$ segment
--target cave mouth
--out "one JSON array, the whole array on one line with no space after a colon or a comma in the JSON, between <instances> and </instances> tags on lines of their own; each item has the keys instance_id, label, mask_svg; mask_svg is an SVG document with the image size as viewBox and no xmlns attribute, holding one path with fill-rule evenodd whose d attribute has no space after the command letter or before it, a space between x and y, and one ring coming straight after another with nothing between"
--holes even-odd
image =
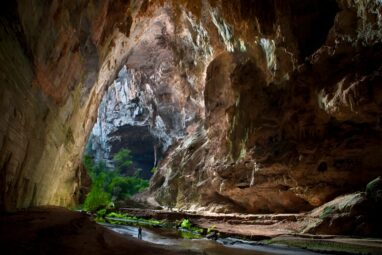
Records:
<instances>
[{"instance_id":1,"label":"cave mouth","mask_svg":"<svg viewBox=\"0 0 382 255\"><path fill-rule=\"evenodd\" d=\"M146 180L150 179L158 163L162 158L165 151L165 139L162 135L165 131L165 126L155 126L155 111L153 102L147 102L147 95L137 87L135 85L136 80L132 79L131 73L125 65L120 71L117 78L109 88L104 95L98 110L97 120L91 132L86 148L85 155L90 157L97 163L102 162L111 170L118 168L116 161L116 157L122 153L128 151L128 156L125 160L131 161L120 169L121 173L127 176L132 176L136 175Z\"/></svg>"}]
</instances>

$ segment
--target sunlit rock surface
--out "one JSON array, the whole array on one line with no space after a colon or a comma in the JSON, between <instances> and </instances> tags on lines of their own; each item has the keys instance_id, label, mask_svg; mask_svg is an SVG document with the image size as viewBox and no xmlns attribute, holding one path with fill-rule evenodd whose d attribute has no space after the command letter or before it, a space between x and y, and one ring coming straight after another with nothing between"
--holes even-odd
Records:
<instances>
[{"instance_id":1,"label":"sunlit rock surface","mask_svg":"<svg viewBox=\"0 0 382 255\"><path fill-rule=\"evenodd\" d=\"M227 43L228 33L241 34L242 30L234 32L236 23L224 25L218 30L227 47L227 53L217 55L208 67L204 93L205 99L205 120L199 131L181 142L161 164L159 172L151 179L151 196L164 205L186 209L209 210L220 212L238 211L267 213L305 211L320 205L341 194L362 189L367 182L381 174L382 151L379 147L381 136L380 122L381 98L379 85L382 81L381 56L381 3L374 1L353 2L349 1L327 1L303 3L291 2L283 4L269 2L275 13L264 16L257 14L260 27L254 45L244 40L246 50L232 50ZM250 8L241 15L252 13ZM316 22L322 22L317 28Z\"/></svg>"},{"instance_id":2,"label":"sunlit rock surface","mask_svg":"<svg viewBox=\"0 0 382 255\"><path fill-rule=\"evenodd\" d=\"M132 31L144 29L136 40L137 43L131 45L125 65L114 82L108 89L100 105L97 120L92 131L88 145L88 153L95 156L96 161L103 160L113 167L112 156L123 148L131 149L133 163L136 169L141 168L145 177L151 177L150 169L155 166L170 146L187 135L195 123L200 120L203 114L203 84L204 80L196 75L201 74L196 68L203 68L207 59L211 57L211 50L208 45L203 48L208 42L206 31L196 25L192 19L184 13L181 17L183 26L176 27L180 32L175 31L174 21L170 16L171 10L168 6L155 11L153 18L143 25L140 23L132 27ZM186 58L176 56L180 50L187 54ZM197 38L195 43L192 36L196 33ZM186 72L195 72L187 76Z\"/></svg>"},{"instance_id":3,"label":"sunlit rock surface","mask_svg":"<svg viewBox=\"0 0 382 255\"><path fill-rule=\"evenodd\" d=\"M47 204L67 206L74 205L80 184L81 174L79 166L87 137L95 120L96 112L105 87L109 83L126 53L122 44L128 43L131 23L131 11L124 1L114 1L112 6L105 2L79 1L70 5L55 1L48 3L41 1L15 1L5 5L1 12L0 35L1 39L0 52L1 58L0 73L1 85L0 100L1 104L0 145L1 154L0 159L0 202L2 209L10 210L16 208Z\"/></svg>"},{"instance_id":4,"label":"sunlit rock surface","mask_svg":"<svg viewBox=\"0 0 382 255\"><path fill-rule=\"evenodd\" d=\"M165 153L145 199L167 206L217 211L284 212L308 210L323 204L338 195L359 190L370 180L381 174L382 159L381 140L381 100L382 2L369 0L358 1L352 0L273 1L251 0L229 1L218 0L186 1L99 1L83 0L73 3L20 0L1 9L0 78L2 86L0 90L0 205L5 210L46 204L69 206L75 204L81 184L80 162L90 133L99 116L98 106L108 111L96 125L93 134L99 136L93 145L99 148L100 158L113 151L113 144L103 144L112 132L116 140L127 134L151 135L157 150ZM122 130L114 130L112 126L116 122L122 124ZM121 107L122 113L113 112L113 107ZM144 126L148 131L129 130Z\"/></svg>"}]
</instances>

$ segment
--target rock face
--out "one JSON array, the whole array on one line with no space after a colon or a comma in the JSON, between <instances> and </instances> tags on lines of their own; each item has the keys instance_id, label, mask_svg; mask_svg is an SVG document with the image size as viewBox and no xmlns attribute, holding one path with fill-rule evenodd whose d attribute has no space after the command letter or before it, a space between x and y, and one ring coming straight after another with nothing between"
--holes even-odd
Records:
<instances>
[{"instance_id":1,"label":"rock face","mask_svg":"<svg viewBox=\"0 0 382 255\"><path fill-rule=\"evenodd\" d=\"M379 147L381 133L379 116L381 112L380 94L381 72L381 18L379 2L367 1L358 3L339 1L337 7L330 1L302 4L292 1L288 8L281 9L281 4L275 1L276 17L264 17L258 15L260 25L265 25L260 31L269 36L260 39L256 45L246 45L246 52L229 52L218 55L208 66L205 88L205 120L199 131L186 139L161 163L160 170L152 180L151 193L160 203L187 209L199 209L225 212L230 211L261 212L293 212L304 211L320 205L340 194L361 189L370 180L381 173L382 151ZM314 23L322 17L315 11L328 6L327 12L332 15L331 25L313 35ZM302 27L300 32L295 31L297 23ZM293 24L290 14L295 18Z\"/></svg>"},{"instance_id":2,"label":"rock face","mask_svg":"<svg viewBox=\"0 0 382 255\"><path fill-rule=\"evenodd\" d=\"M74 4L66 4L59 1L45 2L15 1L4 6L1 15L0 35L1 39L1 61L0 74L1 84L0 100L1 104L0 145L0 203L2 210L11 210L16 208L47 204L67 206L74 204L77 196L81 177L79 165L86 140L94 122L98 104L103 94L103 90L112 78L126 53L122 45L128 42L132 14L127 3L123 1L113 1L112 5L108 2L78 1Z\"/></svg>"},{"instance_id":3,"label":"rock face","mask_svg":"<svg viewBox=\"0 0 382 255\"><path fill-rule=\"evenodd\" d=\"M203 108L202 85L198 83L205 81L194 74L186 75L187 72L198 72L194 69L204 66L204 61L212 54L203 52L203 47L194 46L190 33L203 33L194 29L192 20L186 20L188 26L176 28L182 33L175 31L174 23L169 14L171 10L167 7L161 7L156 10L153 18L143 25L145 30L136 40L136 44L130 45L126 66L121 70L117 78L109 88L101 103L98 113L97 121L93 129L89 142L89 154L95 154L96 160L106 160L112 165L111 160L114 154L122 148L128 148L132 151L133 161L137 168L142 168L146 177L150 176L150 169L155 166L162 156L174 142L184 137L190 130L195 122L201 118ZM204 54L190 64L186 62L191 60L180 60L175 50L182 50L193 56ZM207 40L202 38L205 34L201 34L199 40ZM141 29L134 26L132 30ZM181 16L183 20L189 16Z\"/></svg>"},{"instance_id":4,"label":"rock face","mask_svg":"<svg viewBox=\"0 0 382 255\"><path fill-rule=\"evenodd\" d=\"M75 3L18 0L2 10L0 26L0 78L2 86L0 90L1 117L0 130L0 203L3 210L46 204L72 206L78 197L81 175L80 161L100 105L99 120L93 132L92 145L101 149L99 157L106 158L124 144L117 140L124 137L143 152L153 156L154 151L163 152L168 148L151 183L149 200L155 199L162 205L218 211L283 212L307 210L320 205L340 194L360 189L370 180L381 174L382 159L380 122L382 93L380 86L382 79L382 3L378 0L344 0L280 1L250 0L228 1L221 0L181 1L104 1L82 0ZM119 123L120 129L113 129L113 123ZM140 135L145 140L133 140ZM101 102L105 92L108 96Z\"/></svg>"}]
</instances>

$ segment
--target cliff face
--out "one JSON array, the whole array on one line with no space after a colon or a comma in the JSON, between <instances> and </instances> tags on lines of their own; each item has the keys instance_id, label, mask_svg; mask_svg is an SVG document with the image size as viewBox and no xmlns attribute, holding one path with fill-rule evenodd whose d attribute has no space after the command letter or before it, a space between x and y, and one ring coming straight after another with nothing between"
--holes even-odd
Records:
<instances>
[{"instance_id":1,"label":"cliff face","mask_svg":"<svg viewBox=\"0 0 382 255\"><path fill-rule=\"evenodd\" d=\"M128 57L123 68L114 82L109 88L101 103L98 113L97 121L93 129L89 142L89 153L95 155L96 160L106 160L112 165L111 160L114 154L122 148L129 148L132 153L135 168L141 168L145 177L151 177L150 169L155 166L169 147L189 133L196 121L201 119L203 112L203 104L202 89L204 80L193 74L187 75L186 72L193 72L198 67L203 66L204 62L194 58L191 64L177 56L177 51L183 50L192 56L202 55L198 58L205 59L210 57L211 53L203 51L202 47L195 46L190 33L197 33L192 26L191 20L183 26L179 26L175 32L174 21L170 16L171 8L164 6L155 10L151 19L146 22L137 22L137 25L132 27L132 31L145 29L138 34L134 44L129 45ZM187 15L181 18L186 19Z\"/></svg>"},{"instance_id":2,"label":"cliff face","mask_svg":"<svg viewBox=\"0 0 382 255\"><path fill-rule=\"evenodd\" d=\"M149 136L147 142L161 147L163 152L170 147L151 182L150 194L164 205L225 211L271 212L304 210L320 205L341 193L357 190L373 177L381 174L380 125L381 93L380 89L381 75L382 3L378 0L275 1L253 0L227 1L102 1L82 0L75 3L18 0L2 10L0 26L0 78L2 86L0 90L1 117L0 130L0 203L4 209L47 204L68 206L75 203L81 179L80 160L98 113L99 119L92 134L102 139L140 134ZM94 141L107 152L113 150L113 142L106 146ZM113 124L117 122L122 130L113 130ZM117 106L125 111L118 113L112 110ZM147 127L146 131L135 129L143 126ZM107 97L100 103L107 90ZM127 69L120 74L123 65Z\"/></svg>"},{"instance_id":3,"label":"cliff face","mask_svg":"<svg viewBox=\"0 0 382 255\"><path fill-rule=\"evenodd\" d=\"M307 210L320 205L340 194L363 189L366 183L381 173L381 161L382 151L379 147L381 136L380 120L381 106L381 24L380 3L371 1L358 2L338 1L338 7L331 0L305 4L293 1L287 7L276 1L274 5L275 17L257 15L265 38L259 38L255 44L245 44L246 50L223 53L215 57L208 67L204 94L206 117L198 132L187 138L162 162L160 170L152 180L151 193L161 203L182 208L200 209L217 211L276 212L291 212ZM331 24L328 17L320 15L332 15Z\"/></svg>"},{"instance_id":4,"label":"cliff face","mask_svg":"<svg viewBox=\"0 0 382 255\"><path fill-rule=\"evenodd\" d=\"M81 174L78 168L86 139L94 121L98 103L103 94L103 89L107 85L126 54L125 49L121 47L123 43L127 43L132 20L128 4L123 1L113 1L112 7L108 2L86 1L78 1L74 4L68 4L61 1L53 1L49 3L42 1L15 1L2 9L0 30L1 38L1 85L0 100L1 104L0 145L0 165L1 181L0 202L2 209L48 204L68 206L74 204Z\"/></svg>"}]
</instances>

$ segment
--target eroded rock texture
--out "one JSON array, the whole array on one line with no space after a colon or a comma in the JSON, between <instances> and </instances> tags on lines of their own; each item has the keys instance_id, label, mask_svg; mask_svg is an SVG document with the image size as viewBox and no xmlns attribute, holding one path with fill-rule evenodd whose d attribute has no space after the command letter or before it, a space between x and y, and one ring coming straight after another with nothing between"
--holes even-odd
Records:
<instances>
[{"instance_id":1,"label":"eroded rock texture","mask_svg":"<svg viewBox=\"0 0 382 255\"><path fill-rule=\"evenodd\" d=\"M134 43L130 47L127 60L123 68L103 99L98 112L97 122L93 129L89 144L91 154L95 154L95 160L106 160L111 165L114 154L123 148L128 148L132 151L134 165L144 170L143 174L147 177L151 176L150 169L155 166L170 146L190 132L195 122L201 119L203 112L203 90L204 79L194 74L187 75L187 72L197 72L196 68L204 67L204 60L211 57L211 52L204 52L202 47L195 46L190 33L197 33L193 26L192 20L188 20L186 14L181 17L183 26L176 27L181 32L175 31L174 21L171 17L171 8L164 6L155 10L154 17L143 24L139 23L132 27L132 31L144 29ZM186 51L188 56L199 56L199 59L180 59L177 50ZM199 40L207 40L207 38L199 38ZM190 65L187 61L192 61ZM203 34L199 36L207 36Z\"/></svg>"},{"instance_id":2,"label":"eroded rock texture","mask_svg":"<svg viewBox=\"0 0 382 255\"><path fill-rule=\"evenodd\" d=\"M113 5L106 1L78 1L71 3L60 1L15 1L2 9L0 30L1 44L1 79L0 102L1 106L0 143L0 167L1 171L0 202L2 209L10 210L17 207L26 207L47 204L68 206L73 205L77 196L81 174L79 166L85 142L95 120L96 111L104 89L111 79L127 53L123 45L128 43L131 24L132 9L126 1L113 1Z\"/></svg>"},{"instance_id":3,"label":"eroded rock texture","mask_svg":"<svg viewBox=\"0 0 382 255\"><path fill-rule=\"evenodd\" d=\"M108 115L103 119L109 123L127 116L125 127L146 126L163 148L169 148L151 182L149 200L172 206L220 211L273 212L302 211L318 206L340 194L357 190L381 173L382 162L380 118L381 108L382 3L378 0L342 0L282 1L249 0L227 1L223 0L179 1L101 1L83 0L72 3L62 1L20 0L2 9L0 26L0 77L2 86L0 90L1 117L0 130L0 205L5 209L47 204L68 206L75 203L81 180L80 160L96 117L102 97L108 89L114 92L112 108L124 100L131 113ZM117 88L113 85L123 65L134 89ZM123 91L128 99L118 99Z\"/></svg>"},{"instance_id":4,"label":"eroded rock texture","mask_svg":"<svg viewBox=\"0 0 382 255\"><path fill-rule=\"evenodd\" d=\"M297 1L269 2L270 13L256 13L255 8L262 1L253 1L253 12L250 6L244 11L234 13L240 17L230 17L234 22L231 27L233 35L245 33L247 41L251 34L248 30L246 19L255 14L258 20L257 34L259 38L255 44L245 43L246 50L221 53L208 66L204 95L205 99L205 119L198 132L184 140L161 165L160 170L152 180L151 193L163 204L191 209L200 208L219 211L276 212L304 211L322 204L340 194L361 189L370 180L381 173L381 155L380 103L381 65L381 24L380 3L373 1L316 1L305 3Z\"/></svg>"}]
</instances>

